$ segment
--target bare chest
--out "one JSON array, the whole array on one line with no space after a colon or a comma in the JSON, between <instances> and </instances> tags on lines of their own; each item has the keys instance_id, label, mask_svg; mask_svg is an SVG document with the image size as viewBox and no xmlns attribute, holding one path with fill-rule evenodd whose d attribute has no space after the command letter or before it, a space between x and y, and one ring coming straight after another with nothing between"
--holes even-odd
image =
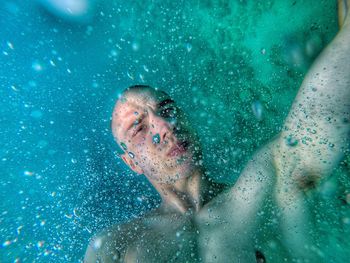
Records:
<instances>
[{"instance_id":1,"label":"bare chest","mask_svg":"<svg viewBox=\"0 0 350 263\"><path fill-rule=\"evenodd\" d=\"M125 262L143 262L147 263L158 262L201 262L199 253L198 240L199 234L197 225L192 218L183 217L185 218L174 218L165 216L148 219L145 223L145 230L139 235L137 240L128 246L125 256Z\"/></svg>"},{"instance_id":2,"label":"bare chest","mask_svg":"<svg viewBox=\"0 0 350 263\"><path fill-rule=\"evenodd\" d=\"M169 220L169 218L159 218L153 219L148 223L147 230L142 232L134 243L129 245L125 255L125 262L143 262L147 263L160 262L243 262L264 262L264 252L252 249L241 237L242 233L237 233L230 222L223 220L219 217L210 217L206 221L196 218L189 218ZM263 261L256 261L260 259Z\"/></svg>"},{"instance_id":3,"label":"bare chest","mask_svg":"<svg viewBox=\"0 0 350 263\"><path fill-rule=\"evenodd\" d=\"M337 243L329 240L335 240L336 235L344 225L339 225L339 218L331 211L337 207L310 197L308 202L302 204L303 215L288 214L291 220L285 217L275 202L269 202L248 219L242 218L243 211L230 211L216 204L214 208L206 208L205 212L195 217L180 217L162 216L149 219L145 222L146 230L141 232L136 241L129 245L125 255L125 262L251 262L282 262L286 259L291 259L297 250L305 251L304 247L297 247L301 244L312 247L316 254L312 258L323 256L326 247L333 243L339 247ZM294 238L294 233L299 233L299 242ZM308 238L312 232L312 240ZM314 247L315 242L320 247ZM291 229L296 231L290 233ZM308 217L304 218L307 213Z\"/></svg>"}]
</instances>

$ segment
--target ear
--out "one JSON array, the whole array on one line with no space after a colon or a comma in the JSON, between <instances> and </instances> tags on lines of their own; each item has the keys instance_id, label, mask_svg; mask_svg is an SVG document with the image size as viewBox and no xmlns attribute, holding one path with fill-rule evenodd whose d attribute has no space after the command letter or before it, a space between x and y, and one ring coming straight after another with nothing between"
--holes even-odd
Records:
<instances>
[{"instance_id":1,"label":"ear","mask_svg":"<svg viewBox=\"0 0 350 263\"><path fill-rule=\"evenodd\" d=\"M137 165L135 163L128 154L125 153L121 155L121 157L122 159L129 168L138 174L142 174L144 173L142 169L143 168L141 168Z\"/></svg>"}]
</instances>

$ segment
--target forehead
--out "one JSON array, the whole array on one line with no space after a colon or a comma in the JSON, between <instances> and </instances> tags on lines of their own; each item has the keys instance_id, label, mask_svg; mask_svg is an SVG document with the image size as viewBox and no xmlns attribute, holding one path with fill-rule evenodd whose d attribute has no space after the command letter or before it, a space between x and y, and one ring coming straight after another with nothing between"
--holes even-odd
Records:
<instances>
[{"instance_id":1,"label":"forehead","mask_svg":"<svg viewBox=\"0 0 350 263\"><path fill-rule=\"evenodd\" d=\"M145 91L134 91L125 93L121 98L117 101L113 111L112 122L112 131L115 137L120 138L120 131L124 128L125 122L129 121L131 117L136 119L138 114L142 114L148 107L155 109L159 103L167 99L170 99L170 96L165 93L161 91L151 90L147 90Z\"/></svg>"},{"instance_id":2,"label":"forehead","mask_svg":"<svg viewBox=\"0 0 350 263\"><path fill-rule=\"evenodd\" d=\"M117 102L114 109L114 114L116 114L116 117L119 117L121 112L122 113L132 110L130 109L141 110L150 107L154 108L155 107L162 101L168 99L170 99L169 95L161 91L151 90L146 90L144 91L134 91L125 93Z\"/></svg>"}]
</instances>

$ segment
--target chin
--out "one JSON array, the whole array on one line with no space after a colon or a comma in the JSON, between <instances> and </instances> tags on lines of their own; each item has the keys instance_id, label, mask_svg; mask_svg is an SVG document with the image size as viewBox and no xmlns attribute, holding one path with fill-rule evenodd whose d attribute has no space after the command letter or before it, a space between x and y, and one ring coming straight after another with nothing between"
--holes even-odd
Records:
<instances>
[{"instance_id":1,"label":"chin","mask_svg":"<svg viewBox=\"0 0 350 263\"><path fill-rule=\"evenodd\" d=\"M195 170L199 169L191 162L186 162L188 163L183 163L182 165L177 167L176 172L172 172L172 176L169 176L169 179L174 182L175 182L182 179L191 177L195 171Z\"/></svg>"},{"instance_id":2,"label":"chin","mask_svg":"<svg viewBox=\"0 0 350 263\"><path fill-rule=\"evenodd\" d=\"M192 163L185 163L187 164L183 164L180 166L176 166L176 169L172 169L170 172L169 169L164 169L163 171L159 171L157 175L153 173L150 177L152 180L158 183L167 184L173 184L180 180L187 178L188 178L192 175L196 168Z\"/></svg>"},{"instance_id":3,"label":"chin","mask_svg":"<svg viewBox=\"0 0 350 263\"><path fill-rule=\"evenodd\" d=\"M172 184L182 179L190 177L195 171L200 168L195 164L195 160L194 155L188 152L184 154L176 157L173 157L153 165L153 169L150 169L147 174L150 179L155 182L168 184ZM163 163L160 168L159 163Z\"/></svg>"}]
</instances>

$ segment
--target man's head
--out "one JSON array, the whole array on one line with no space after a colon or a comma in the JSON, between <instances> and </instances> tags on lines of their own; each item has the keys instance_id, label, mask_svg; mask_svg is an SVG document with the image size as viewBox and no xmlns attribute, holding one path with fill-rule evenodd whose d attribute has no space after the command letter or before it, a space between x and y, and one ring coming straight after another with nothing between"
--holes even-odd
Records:
<instances>
[{"instance_id":1,"label":"man's head","mask_svg":"<svg viewBox=\"0 0 350 263\"><path fill-rule=\"evenodd\" d=\"M154 182L170 184L181 178L188 177L199 167L200 163L201 152L198 140L183 112L178 108L173 100L165 92L154 89L148 86L139 85L133 86L124 91L120 98L116 102L113 112L112 121L112 132L118 144L120 145L124 152L121 157L128 166L134 171L140 174L144 174Z\"/></svg>"}]
</instances>

